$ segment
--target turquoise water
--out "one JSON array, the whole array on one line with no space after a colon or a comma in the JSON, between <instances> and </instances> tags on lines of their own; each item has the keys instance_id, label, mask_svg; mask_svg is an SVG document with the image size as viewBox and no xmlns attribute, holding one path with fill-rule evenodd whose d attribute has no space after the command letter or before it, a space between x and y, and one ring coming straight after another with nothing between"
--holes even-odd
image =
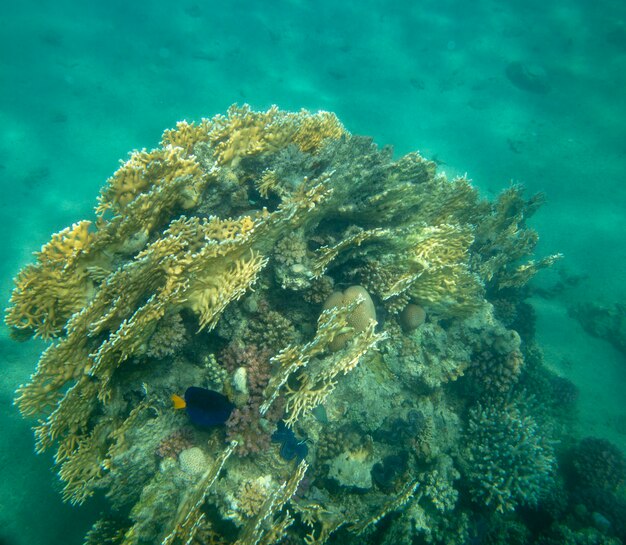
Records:
<instances>
[{"instance_id":1,"label":"turquoise water","mask_svg":"<svg viewBox=\"0 0 626 545\"><path fill-rule=\"evenodd\" d=\"M197 120L223 112L235 101L263 110L274 104L286 110L319 109L334 111L351 133L372 136L377 143L393 145L398 156L414 149L435 160L449 176L466 173L489 198L513 181L547 194L547 203L532 221L540 235L539 256L562 251L566 259L536 281L536 286L557 293L549 298L537 294L530 299L538 314L537 333L550 368L572 380L579 388L578 433L606 438L626 451L626 357L609 343L587 334L567 310L578 301L612 305L626 300L626 182L626 8L622 2L417 2L309 2L302 1L206 3L153 3L110 1L95 7L72 1L28 1L4 5L0 22L0 149L4 258L0 264L3 302L8 302L12 278L54 231L90 215L98 190L130 150L157 146L163 129L182 119ZM21 419L12 405L15 388L28 379L42 346L13 344L3 329L1 342L0 421L0 544L79 544L101 508L96 501L78 509L62 504L47 455L35 457L29 423ZM556 291L554 287L565 278L566 288Z\"/></svg>"}]
</instances>

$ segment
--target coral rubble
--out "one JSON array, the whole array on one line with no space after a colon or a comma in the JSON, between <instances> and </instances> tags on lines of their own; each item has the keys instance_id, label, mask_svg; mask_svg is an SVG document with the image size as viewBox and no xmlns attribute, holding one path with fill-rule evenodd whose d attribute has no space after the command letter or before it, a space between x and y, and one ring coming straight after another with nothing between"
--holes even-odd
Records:
<instances>
[{"instance_id":1,"label":"coral rubble","mask_svg":"<svg viewBox=\"0 0 626 545\"><path fill-rule=\"evenodd\" d=\"M24 416L38 418L35 433L38 452L53 449L65 500L80 505L99 489L105 491L114 514L94 524L86 543L144 544L221 543L248 545L283 543L462 543L479 530L484 516L497 517L520 506L537 507L555 484L556 461L549 413L533 414L533 404L520 402L529 383L550 383L539 362L527 371L525 339L498 318L493 302L502 310L521 308L525 282L559 256L530 261L538 236L525 222L542 201L537 196L526 199L520 186L508 188L494 202L484 201L466 178L449 179L416 152L394 160L390 148L379 149L370 139L351 135L331 112L283 112L275 106L264 112L233 106L227 114L166 130L158 149L134 151L102 188L94 219L80 222L56 234L17 276L6 321L18 337L39 336L49 342L30 381L19 388L16 402ZM217 392L235 406L225 426L203 427L172 408L169 397L193 386ZM517 528L524 523L517 519L500 527Z\"/></svg>"}]
</instances>

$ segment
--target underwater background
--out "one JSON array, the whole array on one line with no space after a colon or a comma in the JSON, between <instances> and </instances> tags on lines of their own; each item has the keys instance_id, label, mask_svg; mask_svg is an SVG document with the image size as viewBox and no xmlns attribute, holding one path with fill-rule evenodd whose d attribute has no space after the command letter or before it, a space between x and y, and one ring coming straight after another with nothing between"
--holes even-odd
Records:
<instances>
[{"instance_id":1,"label":"underwater background","mask_svg":"<svg viewBox=\"0 0 626 545\"><path fill-rule=\"evenodd\" d=\"M547 201L530 223L539 233L538 257L561 251L565 258L533 280L531 302L537 315L536 334L549 367L579 387L576 424L579 435L606 438L626 452L626 384L625 329L595 328L579 315L592 304L599 320L623 312L626 294L626 5L618 1L489 1L355 2L306 1L246 2L85 2L28 0L3 4L0 22L0 177L4 258L0 262L3 307L7 305L14 276L51 234L91 214L99 189L130 150L156 147L163 130L181 120L199 120L225 111L234 102L265 110L273 104L287 110L332 110L351 133L371 136L380 145L392 145L397 156L417 149L451 177L464 174L490 199L512 182L524 184L530 193L545 192ZM97 504L74 508L62 503L49 455L35 456L31 428L12 404L15 390L33 371L43 343L18 344L10 340L5 327L0 338L0 544L78 544L99 513Z\"/></svg>"}]
</instances>

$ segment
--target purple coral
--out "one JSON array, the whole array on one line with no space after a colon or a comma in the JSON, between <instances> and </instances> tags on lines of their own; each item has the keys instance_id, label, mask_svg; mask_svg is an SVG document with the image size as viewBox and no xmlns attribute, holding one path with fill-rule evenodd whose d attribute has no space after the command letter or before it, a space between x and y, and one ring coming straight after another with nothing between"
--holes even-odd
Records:
<instances>
[{"instance_id":1,"label":"purple coral","mask_svg":"<svg viewBox=\"0 0 626 545\"><path fill-rule=\"evenodd\" d=\"M238 453L243 456L254 454L258 453L269 448L270 444L270 434L261 426L261 418L259 410L260 403L255 402L251 399L243 407L234 409L226 423L227 429L227 439L231 441L236 439L239 442Z\"/></svg>"},{"instance_id":2,"label":"purple coral","mask_svg":"<svg viewBox=\"0 0 626 545\"><path fill-rule=\"evenodd\" d=\"M256 345L252 344L244 346L233 342L228 345L221 353L220 361L229 373L233 373L238 367L244 367L248 369L248 375L250 376L252 370L265 372L269 376L269 360L271 356L271 352L265 348L261 348Z\"/></svg>"},{"instance_id":3,"label":"purple coral","mask_svg":"<svg viewBox=\"0 0 626 545\"><path fill-rule=\"evenodd\" d=\"M244 347L231 343L222 353L222 363L231 373L240 367L245 367L249 397L245 405L234 410L226 423L228 440L239 440L238 452L242 455L256 454L269 448L271 431L272 426L263 426L260 408L264 401L263 391L267 387L271 374L270 360L271 352L254 345L248 345ZM276 423L282 415L282 409L279 404L274 403L274 407L263 418L270 423Z\"/></svg>"},{"instance_id":4,"label":"purple coral","mask_svg":"<svg viewBox=\"0 0 626 545\"><path fill-rule=\"evenodd\" d=\"M193 438L193 431L189 428L181 428L171 433L160 442L156 450L156 453L159 458L172 458L177 459L180 452L192 447L194 445Z\"/></svg>"}]
</instances>

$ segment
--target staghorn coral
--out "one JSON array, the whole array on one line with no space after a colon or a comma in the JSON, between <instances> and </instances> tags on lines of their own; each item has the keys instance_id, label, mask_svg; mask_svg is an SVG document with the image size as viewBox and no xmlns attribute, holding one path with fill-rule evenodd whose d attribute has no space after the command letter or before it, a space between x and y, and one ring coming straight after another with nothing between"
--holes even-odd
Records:
<instances>
[{"instance_id":1,"label":"staghorn coral","mask_svg":"<svg viewBox=\"0 0 626 545\"><path fill-rule=\"evenodd\" d=\"M465 537L471 501L456 501L455 469L448 461L460 440L460 423L468 402L462 388L447 387L469 368L472 352L497 366L509 355L520 368L517 348L484 299L499 289L508 304L520 296L519 288L544 262L525 261L537 239L523 224L539 201L524 201L519 190L508 190L495 204L483 201L466 178L447 179L416 152L395 160L389 148L378 149L369 139L350 135L332 113L256 111L245 105L199 123L182 122L164 133L158 149L133 151L102 188L94 219L77 223L54 236L18 276L5 321L19 337L38 336L50 341L30 381L19 388L16 402L24 416L37 418L35 433L38 451L53 449L66 500L79 505L101 488L120 516L117 524L97 523L88 539L128 545L195 543L205 534L239 545L271 545L288 536L293 541L319 545L335 537L347 544L374 543L388 527L410 541L440 542L447 531L452 543ZM522 503L520 490L532 496L542 487L542 475L517 483L527 460L550 466L551 455L531 416L502 408L470 412L470 424L478 429L468 441L472 463L465 467L474 497L496 508ZM193 444L174 433L184 427L186 414L172 412L169 396L192 385L216 387L238 405L227 428L193 429ZM487 475L513 479L512 497L492 492L500 483L479 483L477 454L485 445L513 451L513 440L501 427L502 421L530 434L513 466L495 456L486 459ZM307 446L312 464L284 460L268 440L284 410L286 423ZM235 489L252 496L252 484L266 477L274 484L237 518L228 510ZM429 314L428 322L415 329L399 312L419 307ZM361 472L356 479L338 475L346 463ZM497 390L505 383L496 372Z\"/></svg>"},{"instance_id":2,"label":"staghorn coral","mask_svg":"<svg viewBox=\"0 0 626 545\"><path fill-rule=\"evenodd\" d=\"M474 501L500 512L513 510L519 505L535 505L550 485L555 464L553 449L549 441L542 435L537 423L533 418L514 405L502 407L491 405L484 407L478 405L470 411L467 431L465 436L466 446L463 450L462 459L466 475L472 488L472 494Z\"/></svg>"}]
</instances>

